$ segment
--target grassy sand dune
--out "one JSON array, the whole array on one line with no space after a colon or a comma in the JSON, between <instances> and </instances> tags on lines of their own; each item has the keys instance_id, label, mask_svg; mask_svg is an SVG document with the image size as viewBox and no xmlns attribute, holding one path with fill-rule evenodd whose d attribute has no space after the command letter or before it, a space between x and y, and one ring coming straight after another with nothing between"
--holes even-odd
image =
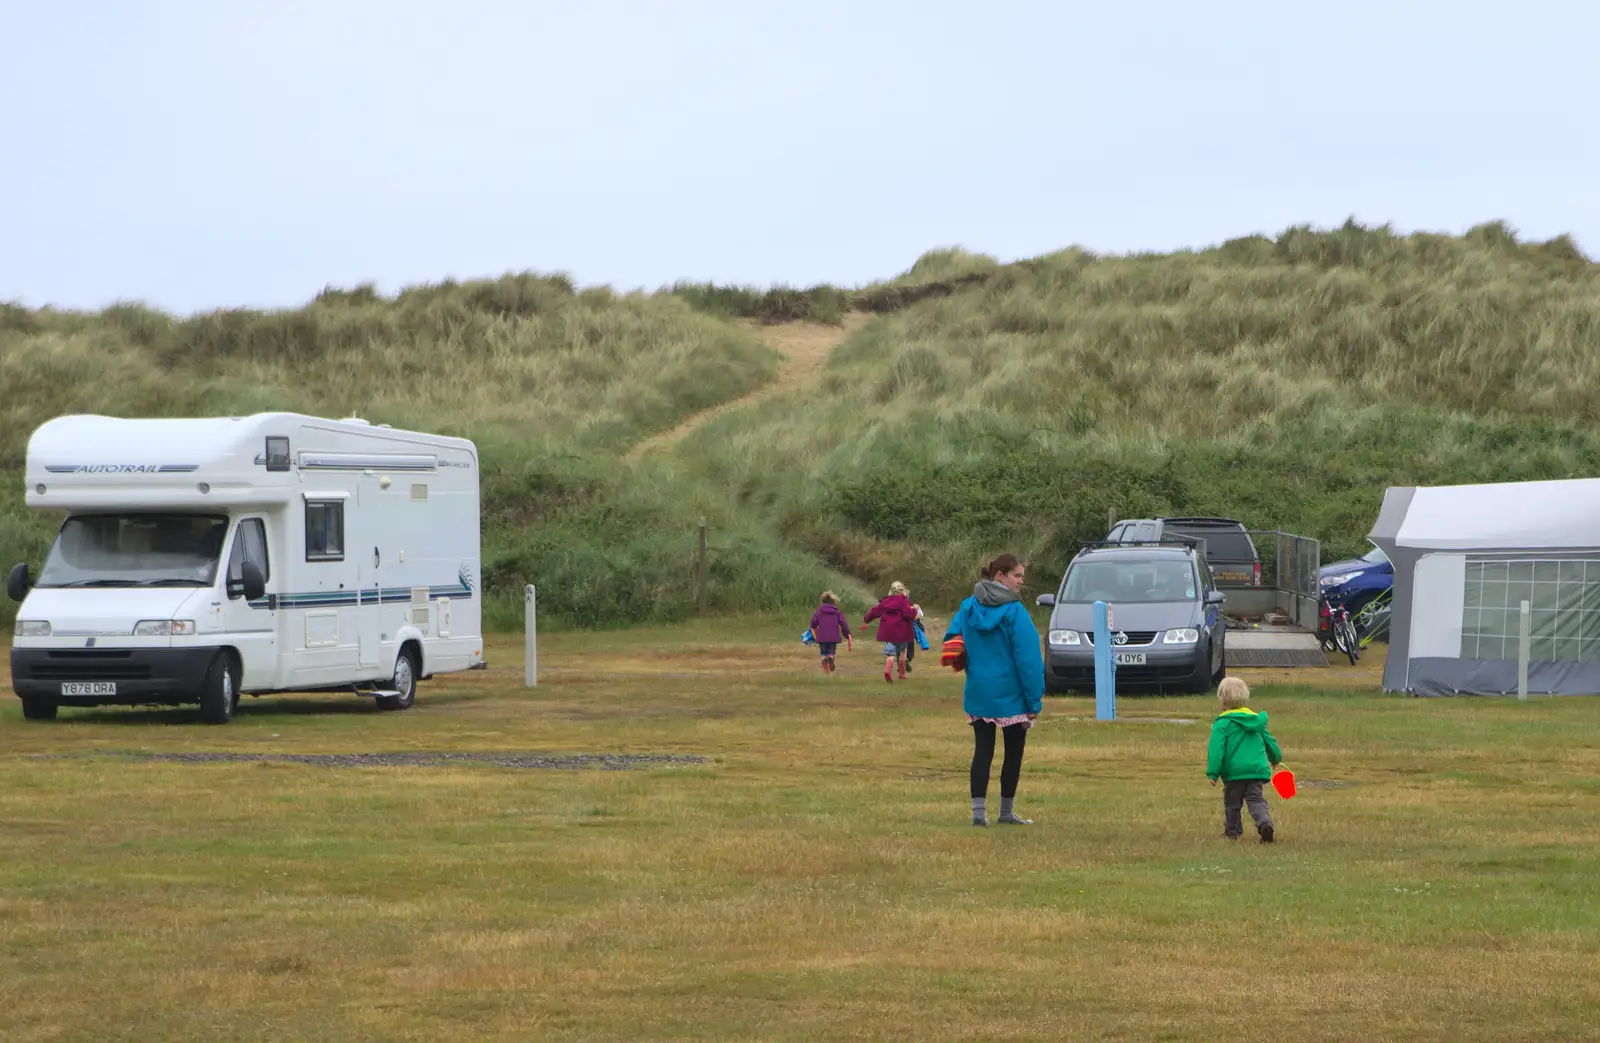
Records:
<instances>
[{"instance_id":1,"label":"grassy sand dune","mask_svg":"<svg viewBox=\"0 0 1600 1043\"><path fill-rule=\"evenodd\" d=\"M301 310L227 311L180 320L129 304L91 314L0 308L0 561L39 557L51 526L22 512L19 468L31 427L64 411L167 416L290 407L473 436L485 449L486 575L495 624L512 624L524 582L550 590L552 621L587 626L685 618L691 608L695 523L706 515L713 530L711 605L719 613L805 608L843 573L874 587L900 577L933 604L954 604L983 558L1008 547L1030 558L1039 585L1051 585L1081 539L1103 536L1106 514L1218 513L1321 538L1328 557L1360 550L1386 485L1571 477L1600 472L1600 276L1568 238L1526 244L1500 223L1453 237L1347 225L1158 256L1100 257L1075 248L1009 265L957 249L933 250L900 276L872 286L755 289L684 283L655 294L619 295L540 275L416 288L389 299L367 290L329 291ZM827 351L784 350L783 338L822 328Z\"/></svg>"}]
</instances>

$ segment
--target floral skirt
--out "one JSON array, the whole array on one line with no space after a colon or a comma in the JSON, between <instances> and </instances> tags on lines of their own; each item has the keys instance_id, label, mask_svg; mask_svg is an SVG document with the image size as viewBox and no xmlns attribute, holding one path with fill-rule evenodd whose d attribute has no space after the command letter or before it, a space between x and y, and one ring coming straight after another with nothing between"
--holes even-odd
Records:
<instances>
[{"instance_id":1,"label":"floral skirt","mask_svg":"<svg viewBox=\"0 0 1600 1043\"><path fill-rule=\"evenodd\" d=\"M993 717L979 717L967 714L967 721L969 725L982 721L989 722L1002 729L1011 726L1020 724L1030 729L1035 722L1024 714L999 718Z\"/></svg>"}]
</instances>

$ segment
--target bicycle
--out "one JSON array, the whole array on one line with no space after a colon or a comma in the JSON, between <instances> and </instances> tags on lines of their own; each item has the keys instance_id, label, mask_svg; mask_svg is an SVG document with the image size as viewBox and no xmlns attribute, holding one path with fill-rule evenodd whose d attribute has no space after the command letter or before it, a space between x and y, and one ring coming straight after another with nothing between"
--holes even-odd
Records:
<instances>
[{"instance_id":1,"label":"bicycle","mask_svg":"<svg viewBox=\"0 0 1600 1043\"><path fill-rule=\"evenodd\" d=\"M1321 600L1319 613L1329 636L1321 641L1325 651L1339 651L1346 655L1353 666L1357 663L1361 654L1362 644L1348 612L1342 604L1334 604L1325 595Z\"/></svg>"}]
</instances>

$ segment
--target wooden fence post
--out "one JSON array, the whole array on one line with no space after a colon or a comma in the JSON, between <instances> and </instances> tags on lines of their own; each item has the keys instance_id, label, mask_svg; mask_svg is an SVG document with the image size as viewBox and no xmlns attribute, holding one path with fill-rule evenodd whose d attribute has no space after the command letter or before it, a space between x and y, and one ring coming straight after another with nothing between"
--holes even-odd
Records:
<instances>
[{"instance_id":1,"label":"wooden fence post","mask_svg":"<svg viewBox=\"0 0 1600 1043\"><path fill-rule=\"evenodd\" d=\"M708 545L706 520L702 517L699 522L697 555L696 562L696 614L703 616L706 610L708 574Z\"/></svg>"}]
</instances>

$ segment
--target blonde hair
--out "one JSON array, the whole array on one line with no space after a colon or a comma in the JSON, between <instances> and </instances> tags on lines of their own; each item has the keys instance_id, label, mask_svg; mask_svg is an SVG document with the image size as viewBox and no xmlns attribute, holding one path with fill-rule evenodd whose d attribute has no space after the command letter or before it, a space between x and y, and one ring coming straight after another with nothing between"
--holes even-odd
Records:
<instances>
[{"instance_id":1,"label":"blonde hair","mask_svg":"<svg viewBox=\"0 0 1600 1043\"><path fill-rule=\"evenodd\" d=\"M823 592L821 596L821 602L831 604L837 604L838 598L834 591L829 590Z\"/></svg>"},{"instance_id":2,"label":"blonde hair","mask_svg":"<svg viewBox=\"0 0 1600 1043\"><path fill-rule=\"evenodd\" d=\"M909 591L905 584L899 581L894 581L889 588L890 595L898 595L909 596Z\"/></svg>"},{"instance_id":3,"label":"blonde hair","mask_svg":"<svg viewBox=\"0 0 1600 1043\"><path fill-rule=\"evenodd\" d=\"M1230 676L1224 678L1219 685L1217 690L1219 705L1223 711L1245 708L1249 699L1250 691L1248 686L1241 678Z\"/></svg>"}]
</instances>

